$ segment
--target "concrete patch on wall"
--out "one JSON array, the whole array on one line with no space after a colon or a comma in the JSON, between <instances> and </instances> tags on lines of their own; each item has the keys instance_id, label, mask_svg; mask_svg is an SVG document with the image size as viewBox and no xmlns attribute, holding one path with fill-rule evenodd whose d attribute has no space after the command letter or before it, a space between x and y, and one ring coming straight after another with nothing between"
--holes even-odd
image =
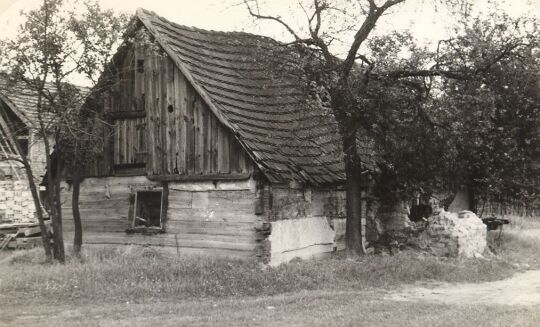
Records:
<instances>
[{"instance_id":1,"label":"concrete patch on wall","mask_svg":"<svg viewBox=\"0 0 540 327\"><path fill-rule=\"evenodd\" d=\"M334 251L335 230L331 228L327 218L323 217L314 217L312 218L306 218L276 221L271 223L271 233L267 240L269 244L270 259L269 264L275 266L293 259L297 257L304 259L308 259Z\"/></svg>"}]
</instances>

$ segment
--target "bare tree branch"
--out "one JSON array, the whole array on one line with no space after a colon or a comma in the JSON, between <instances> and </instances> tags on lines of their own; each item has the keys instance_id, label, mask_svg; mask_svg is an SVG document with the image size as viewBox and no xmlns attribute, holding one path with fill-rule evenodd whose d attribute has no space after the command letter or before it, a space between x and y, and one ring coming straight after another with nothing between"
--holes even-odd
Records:
<instances>
[{"instance_id":1,"label":"bare tree branch","mask_svg":"<svg viewBox=\"0 0 540 327\"><path fill-rule=\"evenodd\" d=\"M385 11L393 6L394 6L407 0L387 0L381 7L377 7L374 0L368 0L370 5L369 11L367 16L355 35L354 40L349 50L346 58L341 65L341 71L344 77L347 78L354 64L355 59L358 51L363 42L365 41L371 32L374 28L378 20Z\"/></svg>"},{"instance_id":2,"label":"bare tree branch","mask_svg":"<svg viewBox=\"0 0 540 327\"><path fill-rule=\"evenodd\" d=\"M278 16L272 16L264 15L260 14L258 8L256 13L252 8L249 3L251 1L247 0L243 0L243 1L247 8L250 15L258 19L267 20L271 20L277 22L283 26L297 41L301 39L293 29L284 21ZM257 1L255 0L256 5Z\"/></svg>"},{"instance_id":3,"label":"bare tree branch","mask_svg":"<svg viewBox=\"0 0 540 327\"><path fill-rule=\"evenodd\" d=\"M395 70L385 75L390 78L395 78L400 79L398 78L417 77L431 77L440 76L455 79L463 80L472 79L471 73L462 72L458 71L432 70Z\"/></svg>"}]
</instances>

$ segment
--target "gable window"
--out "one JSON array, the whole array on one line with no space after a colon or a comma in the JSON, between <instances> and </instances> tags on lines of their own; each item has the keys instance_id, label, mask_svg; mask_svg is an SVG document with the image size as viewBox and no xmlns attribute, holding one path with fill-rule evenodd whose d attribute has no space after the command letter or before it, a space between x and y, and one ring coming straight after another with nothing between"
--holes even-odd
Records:
<instances>
[{"instance_id":1,"label":"gable window","mask_svg":"<svg viewBox=\"0 0 540 327\"><path fill-rule=\"evenodd\" d=\"M133 229L148 228L161 228L162 224L162 191L137 191L135 197L135 201L133 223Z\"/></svg>"},{"instance_id":2,"label":"gable window","mask_svg":"<svg viewBox=\"0 0 540 327\"><path fill-rule=\"evenodd\" d=\"M29 138L28 134L24 134L22 135L18 135L17 138L17 142L22 153L25 157L28 156L29 150Z\"/></svg>"}]
</instances>

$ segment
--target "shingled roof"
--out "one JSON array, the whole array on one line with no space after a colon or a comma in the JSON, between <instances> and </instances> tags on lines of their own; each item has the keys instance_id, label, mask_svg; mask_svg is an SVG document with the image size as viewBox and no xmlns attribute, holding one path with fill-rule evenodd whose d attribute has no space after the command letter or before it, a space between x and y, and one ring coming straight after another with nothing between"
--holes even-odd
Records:
<instances>
[{"instance_id":1,"label":"shingled roof","mask_svg":"<svg viewBox=\"0 0 540 327\"><path fill-rule=\"evenodd\" d=\"M37 93L25 87L20 83L10 83L7 77L3 76L0 76L0 99L4 101L24 123L31 125L37 122L37 112L36 108L37 104Z\"/></svg>"},{"instance_id":2,"label":"shingled roof","mask_svg":"<svg viewBox=\"0 0 540 327\"><path fill-rule=\"evenodd\" d=\"M10 81L8 76L3 73L0 73L0 98L28 127L40 130L37 107L38 99L38 92L35 90L29 87L23 82L16 82ZM42 113L42 117L46 128L54 126L57 116L53 113L43 109ZM89 88L81 86L71 85L77 88L81 96L76 99L81 100L89 93ZM52 83L46 83L45 88L51 90L55 90L56 88ZM44 101L45 106L48 101ZM77 104L74 106L78 106L81 104Z\"/></svg>"},{"instance_id":3,"label":"shingled roof","mask_svg":"<svg viewBox=\"0 0 540 327\"><path fill-rule=\"evenodd\" d=\"M273 182L284 182L292 179L316 185L345 181L343 153L335 119L328 108L323 108L317 100L308 93L301 69L300 57L293 47L287 47L271 38L240 32L224 32L208 31L176 24L144 9L137 9L137 16L198 92L221 122L231 130L266 176Z\"/></svg>"}]
</instances>

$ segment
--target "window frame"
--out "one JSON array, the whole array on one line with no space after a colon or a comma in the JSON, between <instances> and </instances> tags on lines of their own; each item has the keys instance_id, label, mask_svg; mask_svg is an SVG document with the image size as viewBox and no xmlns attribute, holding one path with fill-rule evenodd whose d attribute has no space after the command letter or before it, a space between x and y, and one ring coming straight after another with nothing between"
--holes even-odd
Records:
<instances>
[{"instance_id":1,"label":"window frame","mask_svg":"<svg viewBox=\"0 0 540 327\"><path fill-rule=\"evenodd\" d=\"M131 193L129 213L128 216L129 227L126 231L126 233L141 233L145 235L149 235L161 233L165 233L165 225L166 217L163 215L166 214L166 209L163 207L166 203L165 196L168 196L163 188L164 187L156 187L154 188L143 188L133 189ZM139 200L139 193L160 193L160 213L159 226L135 226L138 205L137 201Z\"/></svg>"}]
</instances>

